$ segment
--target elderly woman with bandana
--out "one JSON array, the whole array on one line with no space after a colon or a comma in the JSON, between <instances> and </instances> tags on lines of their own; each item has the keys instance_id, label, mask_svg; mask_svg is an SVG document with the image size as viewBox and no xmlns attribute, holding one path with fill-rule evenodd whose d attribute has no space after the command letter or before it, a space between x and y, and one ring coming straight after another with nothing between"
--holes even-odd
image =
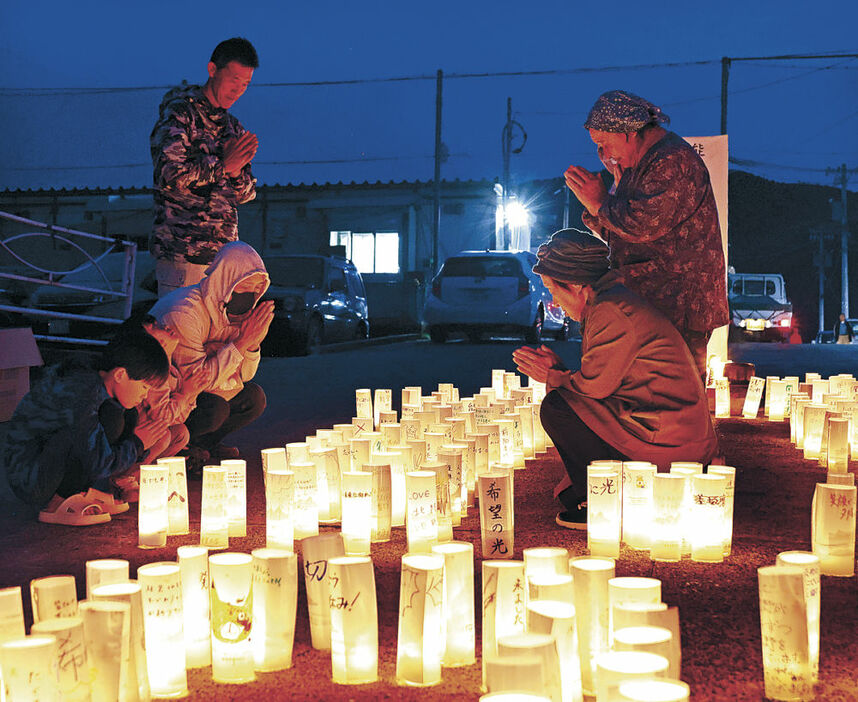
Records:
<instances>
[{"instance_id":1,"label":"elderly woman with bandana","mask_svg":"<svg viewBox=\"0 0 858 702\"><path fill-rule=\"evenodd\" d=\"M661 126L670 120L657 106L642 98L624 91L609 91L598 98L585 123L599 155L616 179L610 194L599 176L580 166L570 166L565 173L566 183L586 209L582 222L610 245L613 267L623 274L624 283L669 318L688 345L701 377L706 377L706 345L713 330L729 322L724 259L716 205L707 169L696 151L680 137Z\"/></svg>"},{"instance_id":2,"label":"elderly woman with bandana","mask_svg":"<svg viewBox=\"0 0 858 702\"><path fill-rule=\"evenodd\" d=\"M546 346L518 348L512 355L519 371L548 386L540 411L543 427L555 443L568 474L554 492L563 506L555 521L566 528L587 528L587 464L597 459L645 460L664 468L676 460L710 462L718 448L703 387L698 377L689 349L670 321L650 304L621 284L619 273L610 270L609 247L593 235L573 229L560 230L538 250L538 262L533 268L568 316L582 323L581 366L575 373L567 369L560 358Z\"/></svg>"}]
</instances>

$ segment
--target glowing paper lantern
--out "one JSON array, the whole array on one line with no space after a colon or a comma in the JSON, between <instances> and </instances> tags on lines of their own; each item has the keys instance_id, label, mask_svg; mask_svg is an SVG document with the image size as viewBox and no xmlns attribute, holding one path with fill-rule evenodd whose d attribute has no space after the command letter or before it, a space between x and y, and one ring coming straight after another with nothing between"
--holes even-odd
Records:
<instances>
[{"instance_id":1,"label":"glowing paper lantern","mask_svg":"<svg viewBox=\"0 0 858 702\"><path fill-rule=\"evenodd\" d=\"M309 462L309 445L305 442L293 442L285 444L287 468L291 469L292 463L305 463Z\"/></svg>"},{"instance_id":2,"label":"glowing paper lantern","mask_svg":"<svg viewBox=\"0 0 858 702\"><path fill-rule=\"evenodd\" d=\"M663 602L631 602L624 604L618 605L612 608L613 622L614 630L631 627L651 626L650 615L655 612L665 612L668 608L667 604Z\"/></svg>"},{"instance_id":3,"label":"glowing paper lantern","mask_svg":"<svg viewBox=\"0 0 858 702\"><path fill-rule=\"evenodd\" d=\"M30 592L33 621L38 622L46 619L55 618L72 617L78 615L78 604L75 579L73 575L60 575L34 579L30 581Z\"/></svg>"},{"instance_id":4,"label":"glowing paper lantern","mask_svg":"<svg viewBox=\"0 0 858 702\"><path fill-rule=\"evenodd\" d=\"M25 636L25 632L22 597L20 586L0 589L0 641L8 640Z\"/></svg>"},{"instance_id":5,"label":"glowing paper lantern","mask_svg":"<svg viewBox=\"0 0 858 702\"><path fill-rule=\"evenodd\" d=\"M407 386L402 388L401 393L401 406L417 406L419 407L422 394L422 388L419 386Z\"/></svg>"},{"instance_id":6,"label":"glowing paper lantern","mask_svg":"<svg viewBox=\"0 0 858 702\"><path fill-rule=\"evenodd\" d=\"M449 486L451 515L453 526L460 526L462 517L467 511L467 488L466 484L467 476L464 475L462 449L452 444L444 444L439 452L439 462L445 464L448 470L448 480Z\"/></svg>"},{"instance_id":7,"label":"glowing paper lantern","mask_svg":"<svg viewBox=\"0 0 858 702\"><path fill-rule=\"evenodd\" d=\"M727 477L722 475L704 474L692 476L692 511L691 556L693 561L712 562L722 562L724 555L725 520L727 500Z\"/></svg>"},{"instance_id":8,"label":"glowing paper lantern","mask_svg":"<svg viewBox=\"0 0 858 702\"><path fill-rule=\"evenodd\" d=\"M518 408L519 420L521 422L522 438L522 446L523 454L525 459L530 459L535 458L533 418L533 409L531 404L526 404Z\"/></svg>"},{"instance_id":9,"label":"glowing paper lantern","mask_svg":"<svg viewBox=\"0 0 858 702\"><path fill-rule=\"evenodd\" d=\"M581 701L583 697L580 660L578 650L574 606L568 603L552 601L535 601L528 604L527 629L529 633L549 635L555 640L559 664L561 699Z\"/></svg>"},{"instance_id":10,"label":"glowing paper lantern","mask_svg":"<svg viewBox=\"0 0 858 702\"><path fill-rule=\"evenodd\" d=\"M849 459L849 419L845 418L829 418L828 423L827 460L828 470L834 472L847 472Z\"/></svg>"},{"instance_id":11,"label":"glowing paper lantern","mask_svg":"<svg viewBox=\"0 0 858 702\"><path fill-rule=\"evenodd\" d=\"M137 571L137 579L141 589L148 676L152 695L156 697L181 697L188 694L186 667L186 658L183 629L182 596L180 569L177 562L157 562L140 566Z\"/></svg>"},{"instance_id":12,"label":"glowing paper lantern","mask_svg":"<svg viewBox=\"0 0 858 702\"><path fill-rule=\"evenodd\" d=\"M127 659L127 674L122 677L121 685L123 692L120 697L126 696L130 699L149 700L151 696L144 630L144 620L141 585L135 581L102 585L93 589L92 596L94 602L119 602L127 604L129 608L129 639L126 653Z\"/></svg>"},{"instance_id":13,"label":"glowing paper lantern","mask_svg":"<svg viewBox=\"0 0 858 702\"><path fill-rule=\"evenodd\" d=\"M812 504L811 529L812 552L819 557L821 573L827 575L850 577L854 575L856 523L856 486L824 484L817 483Z\"/></svg>"},{"instance_id":14,"label":"glowing paper lantern","mask_svg":"<svg viewBox=\"0 0 858 702\"><path fill-rule=\"evenodd\" d=\"M543 662L537 655L529 655L518 657L491 655L483 656L484 664L486 671L484 688L488 690L490 694L481 696L480 700L492 699L515 700L521 702L525 700L551 700L546 696L540 694L544 688L543 675Z\"/></svg>"},{"instance_id":15,"label":"glowing paper lantern","mask_svg":"<svg viewBox=\"0 0 858 702\"><path fill-rule=\"evenodd\" d=\"M320 523L335 523L341 519L341 476L337 449L332 446L309 451L310 461L316 466L317 492L317 505Z\"/></svg>"},{"instance_id":16,"label":"glowing paper lantern","mask_svg":"<svg viewBox=\"0 0 858 702\"><path fill-rule=\"evenodd\" d=\"M453 540L453 521L450 492L449 471L447 464L436 461L424 461L420 467L421 471L431 472L435 475L436 509L437 541L442 542Z\"/></svg>"},{"instance_id":17,"label":"glowing paper lantern","mask_svg":"<svg viewBox=\"0 0 858 702\"><path fill-rule=\"evenodd\" d=\"M743 406L743 417L748 418L756 418L758 414L763 392L766 382L764 378L755 376L750 378Z\"/></svg>"},{"instance_id":18,"label":"glowing paper lantern","mask_svg":"<svg viewBox=\"0 0 858 702\"><path fill-rule=\"evenodd\" d=\"M686 486L686 491L681 510L682 514L680 520L682 536L682 554L690 557L691 549L692 514L691 512L693 497L691 478L694 476L702 473L702 464L697 463L689 464L672 463L670 469L671 474L683 475L687 477Z\"/></svg>"},{"instance_id":19,"label":"glowing paper lantern","mask_svg":"<svg viewBox=\"0 0 858 702\"><path fill-rule=\"evenodd\" d=\"M707 364L709 381L706 385L710 386L714 386L716 381L720 379L724 379L724 374L723 374L725 363L719 356L713 355L708 360Z\"/></svg>"},{"instance_id":20,"label":"glowing paper lantern","mask_svg":"<svg viewBox=\"0 0 858 702\"><path fill-rule=\"evenodd\" d=\"M661 602L661 581L655 578L641 577L613 577L608 582L608 593L611 612L611 632L614 629L612 612L615 607L629 604L646 603L656 603Z\"/></svg>"},{"instance_id":21,"label":"glowing paper lantern","mask_svg":"<svg viewBox=\"0 0 858 702\"><path fill-rule=\"evenodd\" d=\"M626 681L656 677L667 677L668 662L663 656L645 652L613 651L601 654L597 659L596 664L597 670L596 674L597 686L596 696L597 700L617 700L619 686Z\"/></svg>"},{"instance_id":22,"label":"glowing paper lantern","mask_svg":"<svg viewBox=\"0 0 858 702\"><path fill-rule=\"evenodd\" d=\"M392 518L392 472L390 463L381 464L373 462L364 466L364 471L371 474L370 518L371 538L372 543L389 541L391 536Z\"/></svg>"},{"instance_id":23,"label":"glowing paper lantern","mask_svg":"<svg viewBox=\"0 0 858 702\"><path fill-rule=\"evenodd\" d=\"M488 448L489 464L496 463L501 461L500 454L500 425L495 421L486 423L481 426L481 431L488 434Z\"/></svg>"},{"instance_id":24,"label":"glowing paper lantern","mask_svg":"<svg viewBox=\"0 0 858 702\"><path fill-rule=\"evenodd\" d=\"M558 654L558 647L552 635L526 632L518 634L504 636L499 638L497 645L499 657L527 657L533 655L542 660L543 680L543 694L553 700L564 700L561 682L560 660Z\"/></svg>"},{"instance_id":25,"label":"glowing paper lantern","mask_svg":"<svg viewBox=\"0 0 858 702\"><path fill-rule=\"evenodd\" d=\"M32 624L31 636L55 637L57 643L56 654L58 662L59 690L63 702L91 702L90 674L86 651L82 617L73 617L61 619L50 619Z\"/></svg>"},{"instance_id":26,"label":"glowing paper lantern","mask_svg":"<svg viewBox=\"0 0 858 702\"><path fill-rule=\"evenodd\" d=\"M347 469L354 470L359 470L365 463L369 462L371 454L370 449L371 440L359 436L349 440L351 455L350 465ZM343 465L343 470L347 467Z\"/></svg>"},{"instance_id":27,"label":"glowing paper lantern","mask_svg":"<svg viewBox=\"0 0 858 702\"><path fill-rule=\"evenodd\" d=\"M138 518L138 547L144 549L166 547L168 523L169 522L167 501L168 495L168 467L164 465L140 465L140 482Z\"/></svg>"},{"instance_id":28,"label":"glowing paper lantern","mask_svg":"<svg viewBox=\"0 0 858 702\"><path fill-rule=\"evenodd\" d=\"M469 665L475 662L475 629L473 544L458 540L432 546L432 553L444 559L445 644L441 663L445 667L456 667Z\"/></svg>"},{"instance_id":29,"label":"glowing paper lantern","mask_svg":"<svg viewBox=\"0 0 858 702\"><path fill-rule=\"evenodd\" d=\"M591 464L587 470L587 496L588 500L587 545L592 556L615 558L619 558L621 523L621 476L622 466L620 462L619 471L605 469Z\"/></svg>"},{"instance_id":30,"label":"glowing paper lantern","mask_svg":"<svg viewBox=\"0 0 858 702\"><path fill-rule=\"evenodd\" d=\"M489 471L489 462L488 443L489 437L487 433L483 432L469 434L467 438L474 439L474 461L475 473L474 484L476 487L477 477Z\"/></svg>"},{"instance_id":31,"label":"glowing paper lantern","mask_svg":"<svg viewBox=\"0 0 858 702\"><path fill-rule=\"evenodd\" d=\"M301 546L312 646L320 650L331 650L331 609L328 601L330 588L328 564L331 559L345 555L342 534L338 532L328 532L302 540Z\"/></svg>"},{"instance_id":32,"label":"glowing paper lantern","mask_svg":"<svg viewBox=\"0 0 858 702\"><path fill-rule=\"evenodd\" d=\"M821 453L823 432L827 410L827 406L822 404L810 404L805 406L803 418L803 455L805 459L818 459Z\"/></svg>"},{"instance_id":33,"label":"glowing paper lantern","mask_svg":"<svg viewBox=\"0 0 858 702\"><path fill-rule=\"evenodd\" d=\"M383 436L381 432L372 431L368 431L361 434L359 438L364 439L369 441L369 455L370 459L386 449ZM357 465L360 467L361 463Z\"/></svg>"},{"instance_id":34,"label":"glowing paper lantern","mask_svg":"<svg viewBox=\"0 0 858 702\"><path fill-rule=\"evenodd\" d=\"M402 442L402 436L401 425L393 419L393 421L380 424L380 431L382 435L382 443L386 450L390 450L390 447L398 445Z\"/></svg>"},{"instance_id":35,"label":"glowing paper lantern","mask_svg":"<svg viewBox=\"0 0 858 702\"><path fill-rule=\"evenodd\" d=\"M285 447L278 447L276 448L261 449L261 458L264 482L267 486L267 475L270 469L282 472L287 470L286 455Z\"/></svg>"},{"instance_id":36,"label":"glowing paper lantern","mask_svg":"<svg viewBox=\"0 0 858 702\"><path fill-rule=\"evenodd\" d=\"M790 424L791 422L791 441L795 444L796 448L803 450L804 440L804 415L806 407L811 404L810 399L806 396L796 398L792 406Z\"/></svg>"},{"instance_id":37,"label":"glowing paper lantern","mask_svg":"<svg viewBox=\"0 0 858 702\"><path fill-rule=\"evenodd\" d=\"M770 393L767 399L767 412L769 421L783 421L786 409L786 399L787 401L786 391L787 381L777 379L770 382Z\"/></svg>"},{"instance_id":38,"label":"glowing paper lantern","mask_svg":"<svg viewBox=\"0 0 858 702\"><path fill-rule=\"evenodd\" d=\"M413 466L411 462L411 447L397 445L390 446L388 451L378 458L382 461L389 461L391 468L391 518L393 527L400 527L405 525L406 502L406 490L405 475L407 470L411 470Z\"/></svg>"},{"instance_id":39,"label":"glowing paper lantern","mask_svg":"<svg viewBox=\"0 0 858 702\"><path fill-rule=\"evenodd\" d=\"M426 444L424 440L420 439L418 440L409 440L405 443L411 450L411 466L410 470L418 470L420 465L425 461ZM409 469L406 465L406 473Z\"/></svg>"},{"instance_id":40,"label":"glowing paper lantern","mask_svg":"<svg viewBox=\"0 0 858 702\"><path fill-rule=\"evenodd\" d=\"M276 549L263 548L252 550L252 599L253 625L250 638L255 670L265 672L281 670L291 667L297 609L297 555L292 552Z\"/></svg>"},{"instance_id":41,"label":"glowing paper lantern","mask_svg":"<svg viewBox=\"0 0 858 702\"><path fill-rule=\"evenodd\" d=\"M485 657L498 654L497 644L499 639L509 635L519 634L525 631L526 623L525 582L523 561L511 560L483 560L482 565L482 642L483 682L486 675Z\"/></svg>"},{"instance_id":42,"label":"glowing paper lantern","mask_svg":"<svg viewBox=\"0 0 858 702\"><path fill-rule=\"evenodd\" d=\"M86 593L87 599L91 599L93 589L101 585L126 582L129 580L129 561L122 559L98 559L85 561Z\"/></svg>"},{"instance_id":43,"label":"glowing paper lantern","mask_svg":"<svg viewBox=\"0 0 858 702\"><path fill-rule=\"evenodd\" d=\"M410 440L417 440L422 439L422 429L420 421L412 416L413 417L406 417L404 415L400 422L400 430L401 442L404 443Z\"/></svg>"},{"instance_id":44,"label":"glowing paper lantern","mask_svg":"<svg viewBox=\"0 0 858 702\"><path fill-rule=\"evenodd\" d=\"M182 590L183 630L186 654L186 664L188 668L205 667L211 665L211 623L210 610L208 549L200 546L182 546L177 549L177 554L180 571Z\"/></svg>"},{"instance_id":45,"label":"glowing paper lantern","mask_svg":"<svg viewBox=\"0 0 858 702\"><path fill-rule=\"evenodd\" d=\"M294 472L283 469L269 469L265 487L266 505L266 546L270 548L277 548L292 551L294 540L293 511L294 493Z\"/></svg>"},{"instance_id":46,"label":"glowing paper lantern","mask_svg":"<svg viewBox=\"0 0 858 702\"><path fill-rule=\"evenodd\" d=\"M380 416L381 412L387 412L391 411L392 403L392 391L389 389L375 389L374 394L374 402L372 403L374 423L377 428L380 423Z\"/></svg>"},{"instance_id":47,"label":"glowing paper lantern","mask_svg":"<svg viewBox=\"0 0 858 702\"><path fill-rule=\"evenodd\" d=\"M341 529L346 555L370 555L370 549L372 526L371 512L372 506L372 474L367 472L353 471L347 471L342 474L342 524Z\"/></svg>"},{"instance_id":48,"label":"glowing paper lantern","mask_svg":"<svg viewBox=\"0 0 858 702\"><path fill-rule=\"evenodd\" d=\"M649 549L651 541L651 530L653 511L653 483L657 469L654 464L643 462L632 461L624 463L623 493L622 498L623 502L622 527L623 541L632 548L639 549Z\"/></svg>"},{"instance_id":49,"label":"glowing paper lantern","mask_svg":"<svg viewBox=\"0 0 858 702\"><path fill-rule=\"evenodd\" d=\"M817 378L811 381L812 390L811 397L813 403L817 404L822 403L824 395L829 393L830 389L829 380L825 379Z\"/></svg>"},{"instance_id":50,"label":"glowing paper lantern","mask_svg":"<svg viewBox=\"0 0 858 702\"><path fill-rule=\"evenodd\" d=\"M785 566L766 566L758 569L759 598L765 697L775 700L790 700L813 699L814 676L812 671L808 625L807 605L804 595L803 573L800 568Z\"/></svg>"},{"instance_id":51,"label":"glowing paper lantern","mask_svg":"<svg viewBox=\"0 0 858 702\"><path fill-rule=\"evenodd\" d=\"M435 473L431 471L408 471L406 475L407 500L406 527L408 551L414 553L429 553L438 540L437 509L437 494Z\"/></svg>"},{"instance_id":52,"label":"glowing paper lantern","mask_svg":"<svg viewBox=\"0 0 858 702\"><path fill-rule=\"evenodd\" d=\"M852 473L842 473L832 472L828 471L825 482L829 484L835 484L851 486L855 485L854 476Z\"/></svg>"},{"instance_id":53,"label":"glowing paper lantern","mask_svg":"<svg viewBox=\"0 0 858 702\"><path fill-rule=\"evenodd\" d=\"M614 577L615 570L614 561L609 559L585 557L570 559L570 570L572 574L575 597L576 624L578 632L579 654L581 661L582 684L585 692L592 695L595 691L595 660L597 656L609 650L611 641L610 634L610 606L608 584Z\"/></svg>"},{"instance_id":54,"label":"glowing paper lantern","mask_svg":"<svg viewBox=\"0 0 858 702\"><path fill-rule=\"evenodd\" d=\"M622 702L685 702L690 699L690 689L687 683L677 680L663 679L661 680L633 680L622 683L618 688L618 699Z\"/></svg>"},{"instance_id":55,"label":"glowing paper lantern","mask_svg":"<svg viewBox=\"0 0 858 702\"><path fill-rule=\"evenodd\" d=\"M157 458L157 464L166 465L168 472L168 494L167 498L168 512L168 535L184 535L189 533L189 518L186 462L184 457Z\"/></svg>"},{"instance_id":56,"label":"glowing paper lantern","mask_svg":"<svg viewBox=\"0 0 858 702\"><path fill-rule=\"evenodd\" d=\"M91 693L93 702L104 702L121 699L134 699L134 692L126 690L129 683L130 639L130 607L128 603L115 601L87 601L80 602L80 615L83 621L85 643L89 660Z\"/></svg>"},{"instance_id":57,"label":"glowing paper lantern","mask_svg":"<svg viewBox=\"0 0 858 702\"><path fill-rule=\"evenodd\" d=\"M378 628L376 591L373 565L370 557L342 556L328 560L330 590L329 601L331 611L332 677L334 682L340 684L359 684L375 682L378 676Z\"/></svg>"},{"instance_id":58,"label":"glowing paper lantern","mask_svg":"<svg viewBox=\"0 0 858 702\"><path fill-rule=\"evenodd\" d=\"M566 548L558 547L533 547L524 549L522 553L525 566L525 573L528 580L534 576L546 574L569 574L569 554Z\"/></svg>"},{"instance_id":59,"label":"glowing paper lantern","mask_svg":"<svg viewBox=\"0 0 858 702\"><path fill-rule=\"evenodd\" d=\"M715 416L719 418L729 417L731 413L730 390L729 380L725 378L719 378L715 380Z\"/></svg>"},{"instance_id":60,"label":"glowing paper lantern","mask_svg":"<svg viewBox=\"0 0 858 702\"><path fill-rule=\"evenodd\" d=\"M246 537L246 462L241 459L229 459L221 462L221 466L227 470L227 511L229 526L229 537Z\"/></svg>"},{"instance_id":61,"label":"glowing paper lantern","mask_svg":"<svg viewBox=\"0 0 858 702\"><path fill-rule=\"evenodd\" d=\"M675 670L670 667L670 659L672 647L672 634L667 628L646 625L640 626L619 628L615 627L613 636L614 642L614 651L640 651L652 653L663 656L668 662L667 676L675 678L679 675L679 670Z\"/></svg>"},{"instance_id":62,"label":"glowing paper lantern","mask_svg":"<svg viewBox=\"0 0 858 702\"><path fill-rule=\"evenodd\" d=\"M513 489L513 476L508 473L491 472L479 476L479 494L482 552L483 558L512 558L514 550L514 520L512 487Z\"/></svg>"},{"instance_id":63,"label":"glowing paper lantern","mask_svg":"<svg viewBox=\"0 0 858 702\"><path fill-rule=\"evenodd\" d=\"M319 515L317 499L316 466L311 462L289 462L289 469L294 473L293 482L294 496L293 494L292 514L294 534L294 539L300 539L319 533Z\"/></svg>"},{"instance_id":64,"label":"glowing paper lantern","mask_svg":"<svg viewBox=\"0 0 858 702\"><path fill-rule=\"evenodd\" d=\"M529 602L544 600L563 602L574 605L574 597L573 578L571 574L556 574L542 573L527 577L528 593L527 598Z\"/></svg>"},{"instance_id":65,"label":"glowing paper lantern","mask_svg":"<svg viewBox=\"0 0 858 702\"><path fill-rule=\"evenodd\" d=\"M687 488L687 476L676 473L654 474L653 492L653 521L650 554L651 559L657 561L680 561L682 553L682 510Z\"/></svg>"},{"instance_id":66,"label":"glowing paper lantern","mask_svg":"<svg viewBox=\"0 0 858 702\"><path fill-rule=\"evenodd\" d=\"M54 636L38 635L14 639L0 643L0 667L3 671L3 680L8 701L58 702L62 700L57 673L57 663L58 643Z\"/></svg>"},{"instance_id":67,"label":"glowing paper lantern","mask_svg":"<svg viewBox=\"0 0 858 702\"><path fill-rule=\"evenodd\" d=\"M732 540L736 471L735 467L730 466L710 465L708 468L708 474L713 475L719 475L725 477L726 481L726 499L723 523L722 544L723 554L726 558L731 554Z\"/></svg>"},{"instance_id":68,"label":"glowing paper lantern","mask_svg":"<svg viewBox=\"0 0 858 702\"><path fill-rule=\"evenodd\" d=\"M212 548L228 548L229 530L229 522L227 510L227 470L219 465L210 465L203 468L200 545Z\"/></svg>"},{"instance_id":69,"label":"glowing paper lantern","mask_svg":"<svg viewBox=\"0 0 858 702\"><path fill-rule=\"evenodd\" d=\"M363 388L355 390L356 404L356 417L367 419L373 419L372 399L371 390Z\"/></svg>"},{"instance_id":70,"label":"glowing paper lantern","mask_svg":"<svg viewBox=\"0 0 858 702\"><path fill-rule=\"evenodd\" d=\"M444 559L436 555L420 554L406 555L401 560L400 605L397 644L396 678L399 684L425 686L438 684L441 679L441 661L445 646L443 607L444 603Z\"/></svg>"},{"instance_id":71,"label":"glowing paper lantern","mask_svg":"<svg viewBox=\"0 0 858 702\"><path fill-rule=\"evenodd\" d=\"M354 438L355 427L353 423L340 423L333 425L333 430L338 431L342 434L342 441L347 442L352 438Z\"/></svg>"},{"instance_id":72,"label":"glowing paper lantern","mask_svg":"<svg viewBox=\"0 0 858 702\"><path fill-rule=\"evenodd\" d=\"M252 625L252 557L247 554L230 552L211 555L209 559L212 635L212 676L215 682L228 683L245 683L255 679L253 650L250 640Z\"/></svg>"},{"instance_id":73,"label":"glowing paper lantern","mask_svg":"<svg viewBox=\"0 0 858 702\"><path fill-rule=\"evenodd\" d=\"M777 555L776 565L799 568L802 572L803 577L804 597L807 614L807 628L809 640L809 659L813 681L817 682L819 665L820 635L821 586L820 575L820 560L814 553L800 551L785 551Z\"/></svg>"}]
</instances>

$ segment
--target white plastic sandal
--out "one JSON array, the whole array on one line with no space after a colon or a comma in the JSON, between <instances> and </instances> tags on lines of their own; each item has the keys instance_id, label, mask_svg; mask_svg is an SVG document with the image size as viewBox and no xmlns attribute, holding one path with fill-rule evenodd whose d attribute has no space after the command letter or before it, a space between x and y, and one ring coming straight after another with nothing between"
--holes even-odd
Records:
<instances>
[{"instance_id":1,"label":"white plastic sandal","mask_svg":"<svg viewBox=\"0 0 858 702\"><path fill-rule=\"evenodd\" d=\"M88 526L110 522L111 515L100 505L87 498L84 493L77 493L64 499L56 509L52 511L43 510L39 512L38 521L45 523L75 526Z\"/></svg>"},{"instance_id":2,"label":"white plastic sandal","mask_svg":"<svg viewBox=\"0 0 858 702\"><path fill-rule=\"evenodd\" d=\"M111 515L115 515L123 513L129 510L130 506L125 500L118 500L111 494L100 491L90 487L85 494L85 498L94 504L101 506L103 510Z\"/></svg>"}]
</instances>

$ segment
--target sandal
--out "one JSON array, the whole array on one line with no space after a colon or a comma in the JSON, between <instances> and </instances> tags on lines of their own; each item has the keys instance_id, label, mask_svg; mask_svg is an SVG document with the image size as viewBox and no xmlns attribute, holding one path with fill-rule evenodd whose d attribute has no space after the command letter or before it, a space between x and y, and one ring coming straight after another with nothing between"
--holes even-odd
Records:
<instances>
[{"instance_id":1,"label":"sandal","mask_svg":"<svg viewBox=\"0 0 858 702\"><path fill-rule=\"evenodd\" d=\"M121 478L114 479L114 483L119 492L119 500L130 503L139 501L139 482L133 475Z\"/></svg>"},{"instance_id":2,"label":"sandal","mask_svg":"<svg viewBox=\"0 0 858 702\"><path fill-rule=\"evenodd\" d=\"M93 488L89 488L84 497L92 503L101 507L103 511L111 515L117 515L128 511L130 507L128 502L120 499L116 499L112 494L100 491Z\"/></svg>"},{"instance_id":3,"label":"sandal","mask_svg":"<svg viewBox=\"0 0 858 702\"><path fill-rule=\"evenodd\" d=\"M38 521L45 523L75 526L89 526L109 522L111 518L110 514L104 510L102 506L92 501L83 493L77 493L63 500L55 510L51 511L41 510L38 515Z\"/></svg>"}]
</instances>

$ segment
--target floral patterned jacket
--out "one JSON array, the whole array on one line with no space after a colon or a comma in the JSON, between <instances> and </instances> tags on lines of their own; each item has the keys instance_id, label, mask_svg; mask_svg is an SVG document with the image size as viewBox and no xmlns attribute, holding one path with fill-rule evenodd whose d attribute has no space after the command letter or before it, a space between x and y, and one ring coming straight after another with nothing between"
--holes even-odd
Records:
<instances>
[{"instance_id":1,"label":"floral patterned jacket","mask_svg":"<svg viewBox=\"0 0 858 702\"><path fill-rule=\"evenodd\" d=\"M222 161L224 143L247 132L238 120L223 109L214 107L204 95L201 86L179 86L166 93L160 106L160 115L150 135L150 145L154 168L154 223L150 249L156 259L181 260L200 265L208 265L223 245L238 239L237 206L255 198L255 182L248 163L235 179L224 172Z\"/></svg>"},{"instance_id":2,"label":"floral patterned jacket","mask_svg":"<svg viewBox=\"0 0 858 702\"><path fill-rule=\"evenodd\" d=\"M611 248L612 266L621 272L626 286L648 301L668 318L681 333L688 331L707 332L730 322L726 291L726 273L716 204L706 166L691 146L675 133L668 132L642 158L636 167L624 171L614 194L609 196L595 217L585 211L582 218L585 225L604 239Z\"/></svg>"}]
</instances>

